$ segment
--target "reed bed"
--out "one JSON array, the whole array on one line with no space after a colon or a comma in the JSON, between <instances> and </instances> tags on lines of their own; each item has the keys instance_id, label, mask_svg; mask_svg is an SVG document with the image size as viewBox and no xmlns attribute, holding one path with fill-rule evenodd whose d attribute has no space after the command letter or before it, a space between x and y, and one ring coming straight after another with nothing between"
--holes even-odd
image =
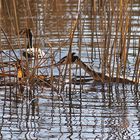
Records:
<instances>
[{"instance_id":1,"label":"reed bed","mask_svg":"<svg viewBox=\"0 0 140 140\"><path fill-rule=\"evenodd\" d=\"M29 0L19 1L12 0L12 3L5 0L0 5L1 16L0 25L1 30L0 39L1 39L0 46L1 50L0 59L0 78L2 76L1 85L7 85L29 86L34 89L38 84L41 88L48 87L60 94L66 89L66 79L68 76L69 84L69 91L70 95L76 85L72 86L73 65L71 62L71 53L75 51L80 59L87 58L89 64L94 64L94 60L98 59L98 63L103 79L105 75L118 78L123 77L125 80L130 73L134 81L138 84L140 75L140 53L139 40L138 36L134 34L133 30L135 26L133 23L135 12L133 8L134 0L118 1L114 2L111 0L103 0L97 1L87 0L83 1L79 0L74 2L70 1L48 1L44 0L31 3ZM45 50L46 54L42 59L37 57L31 61L25 59L22 55L23 50L27 50L27 40L25 35L21 35L20 31L25 28L31 28L34 36L34 45L36 48ZM80 89L82 89L82 81L81 76L86 77L87 73L85 70L84 74L80 65L75 64L75 75L80 76ZM64 52L67 57L67 61L65 65L60 65L56 67L56 63L61 59ZM133 61L134 68L131 68L130 61ZM18 76L20 72L22 72L22 77ZM132 70L134 71L129 73L129 69ZM135 55L134 55L130 52L135 52ZM58 72L54 72L56 68ZM112 82L110 77L109 82ZM18 7L20 4L22 8ZM137 42L134 46L135 40Z\"/></svg>"}]
</instances>

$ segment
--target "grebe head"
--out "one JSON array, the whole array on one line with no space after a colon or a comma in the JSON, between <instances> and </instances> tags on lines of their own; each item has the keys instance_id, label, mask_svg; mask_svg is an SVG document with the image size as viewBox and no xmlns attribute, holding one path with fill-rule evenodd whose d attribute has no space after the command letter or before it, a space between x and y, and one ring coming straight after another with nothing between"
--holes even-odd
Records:
<instances>
[{"instance_id":1,"label":"grebe head","mask_svg":"<svg viewBox=\"0 0 140 140\"><path fill-rule=\"evenodd\" d=\"M79 59L79 57L74 55L72 57L72 63L73 63Z\"/></svg>"},{"instance_id":2,"label":"grebe head","mask_svg":"<svg viewBox=\"0 0 140 140\"><path fill-rule=\"evenodd\" d=\"M66 60L69 59L68 56L69 55L62 57L64 58L60 59L59 63L58 61L56 65L62 65L68 63L74 63L78 58L79 57L74 55L77 53L73 52L74 53L70 53L71 57L70 56L71 60Z\"/></svg>"},{"instance_id":3,"label":"grebe head","mask_svg":"<svg viewBox=\"0 0 140 140\"><path fill-rule=\"evenodd\" d=\"M72 56L73 56L77 53L74 52L72 52Z\"/></svg>"}]
</instances>

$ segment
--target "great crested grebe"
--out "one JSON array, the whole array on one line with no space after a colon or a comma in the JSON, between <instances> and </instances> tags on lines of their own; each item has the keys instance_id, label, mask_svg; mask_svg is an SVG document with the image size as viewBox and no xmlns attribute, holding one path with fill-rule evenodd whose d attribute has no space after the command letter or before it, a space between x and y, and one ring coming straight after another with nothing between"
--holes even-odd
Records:
<instances>
[{"instance_id":1,"label":"great crested grebe","mask_svg":"<svg viewBox=\"0 0 140 140\"><path fill-rule=\"evenodd\" d=\"M32 32L30 28L28 29L26 29L21 32L23 35L25 32L26 36L27 40L28 38L27 50L25 51L23 51L23 56L26 58L34 58L32 57L43 58L45 56L45 52L43 51L39 48L37 48L33 47L32 40Z\"/></svg>"},{"instance_id":2,"label":"great crested grebe","mask_svg":"<svg viewBox=\"0 0 140 140\"><path fill-rule=\"evenodd\" d=\"M105 83L111 82L126 83L137 84L140 82L135 82L135 81L124 78L118 77L110 77L106 75L101 74L103 73L97 72L93 69L92 69L86 64L77 56L76 57L75 53L71 53L70 56L71 54L71 61L66 60L68 59L68 56L63 57L57 64L63 64L64 62L64 65L66 61L68 65L68 61L70 63L74 63L78 65L83 69L92 77L93 77L93 80L98 82Z\"/></svg>"}]
</instances>

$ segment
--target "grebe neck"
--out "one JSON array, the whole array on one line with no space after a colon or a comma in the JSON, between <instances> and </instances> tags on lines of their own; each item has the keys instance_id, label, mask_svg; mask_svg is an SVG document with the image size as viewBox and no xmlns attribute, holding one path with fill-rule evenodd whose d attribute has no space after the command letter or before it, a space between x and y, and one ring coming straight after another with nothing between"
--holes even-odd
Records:
<instances>
[{"instance_id":1,"label":"grebe neck","mask_svg":"<svg viewBox=\"0 0 140 140\"><path fill-rule=\"evenodd\" d=\"M28 40L27 48L32 48L33 47L32 44L32 34L31 29L28 29L26 33L26 37Z\"/></svg>"}]
</instances>

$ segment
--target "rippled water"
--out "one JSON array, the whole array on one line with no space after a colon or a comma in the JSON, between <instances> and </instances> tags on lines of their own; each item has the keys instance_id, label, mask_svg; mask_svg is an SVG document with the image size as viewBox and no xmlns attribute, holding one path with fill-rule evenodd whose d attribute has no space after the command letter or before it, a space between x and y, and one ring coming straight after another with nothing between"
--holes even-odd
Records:
<instances>
[{"instance_id":1,"label":"rippled water","mask_svg":"<svg viewBox=\"0 0 140 140\"><path fill-rule=\"evenodd\" d=\"M81 139L119 139L139 139L140 132L139 127L140 111L139 98L140 100L139 94L140 88L130 85L116 84L108 85L94 84L88 83L90 84L85 84L83 88L79 88L80 92L78 91L73 91L70 96L68 92L61 93L63 100L61 99L59 94L54 92L50 92L48 89L44 89L44 91L37 94L37 90L32 91L28 88L26 88L24 93L16 92L17 87L13 88L7 87L4 91L1 86L0 106L0 116L1 120L0 125L1 139L7 140L8 139L16 140L17 139L39 139L43 140L50 139L72 139L76 140ZM11 90L11 92L8 91Z\"/></svg>"}]
</instances>

